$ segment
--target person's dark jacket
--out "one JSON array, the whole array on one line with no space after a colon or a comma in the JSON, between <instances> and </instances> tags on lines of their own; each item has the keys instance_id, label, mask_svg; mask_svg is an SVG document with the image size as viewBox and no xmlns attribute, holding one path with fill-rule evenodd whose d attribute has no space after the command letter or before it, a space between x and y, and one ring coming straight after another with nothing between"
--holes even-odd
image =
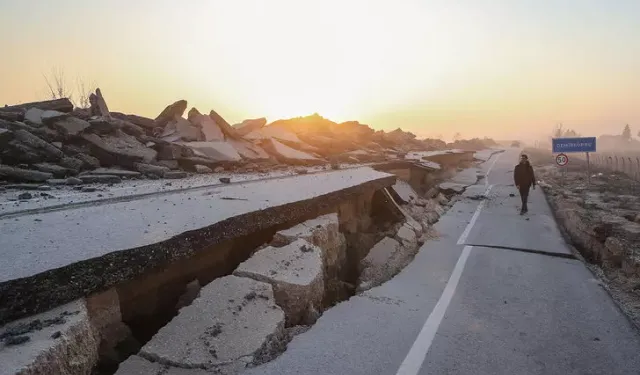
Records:
<instances>
[{"instance_id":1,"label":"person's dark jacket","mask_svg":"<svg viewBox=\"0 0 640 375\"><path fill-rule=\"evenodd\" d=\"M514 169L514 179L515 185L521 188L526 189L530 188L532 185L535 186L535 177L533 169L529 162L523 164L519 163Z\"/></svg>"}]
</instances>

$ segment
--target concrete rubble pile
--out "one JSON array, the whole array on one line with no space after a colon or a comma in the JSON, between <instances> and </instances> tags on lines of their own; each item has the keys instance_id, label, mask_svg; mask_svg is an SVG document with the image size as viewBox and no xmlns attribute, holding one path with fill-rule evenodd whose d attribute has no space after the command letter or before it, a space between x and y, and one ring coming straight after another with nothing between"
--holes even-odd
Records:
<instances>
[{"instance_id":1,"label":"concrete rubble pile","mask_svg":"<svg viewBox=\"0 0 640 375\"><path fill-rule=\"evenodd\" d=\"M250 172L280 165L315 165L331 163L360 163L396 159L411 151L443 149L447 144L438 140L417 140L415 135L398 129L388 133L373 130L368 126L354 121L337 124L318 115L276 121L268 125L266 118L250 119L232 126L214 110L205 115L193 107L187 112L188 102L180 100L168 106L154 119L111 111L98 88L90 97L91 108L76 108L68 98L0 107L0 181L7 181L57 185L97 182L113 183L128 178L184 178L190 173L207 173L224 169Z\"/></svg>"}]
</instances>

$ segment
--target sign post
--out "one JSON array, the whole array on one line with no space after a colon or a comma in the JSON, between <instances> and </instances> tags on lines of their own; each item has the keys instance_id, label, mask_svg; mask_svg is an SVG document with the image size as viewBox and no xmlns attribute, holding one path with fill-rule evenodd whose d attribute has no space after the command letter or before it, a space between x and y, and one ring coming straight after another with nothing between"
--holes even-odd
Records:
<instances>
[{"instance_id":1,"label":"sign post","mask_svg":"<svg viewBox=\"0 0 640 375\"><path fill-rule=\"evenodd\" d=\"M552 138L552 153L560 153L556 158L556 162L560 165L557 158L562 155L566 158L566 162L568 163L568 159L564 153L572 153L583 152L586 154L587 168L587 181L590 185L590 152L596 152L596 137L575 137L573 138Z\"/></svg>"},{"instance_id":2,"label":"sign post","mask_svg":"<svg viewBox=\"0 0 640 375\"><path fill-rule=\"evenodd\" d=\"M563 153L559 153L555 158L556 163L560 168L561 166L562 186L566 185L565 184L566 174L566 167L569 161L568 156Z\"/></svg>"}]
</instances>

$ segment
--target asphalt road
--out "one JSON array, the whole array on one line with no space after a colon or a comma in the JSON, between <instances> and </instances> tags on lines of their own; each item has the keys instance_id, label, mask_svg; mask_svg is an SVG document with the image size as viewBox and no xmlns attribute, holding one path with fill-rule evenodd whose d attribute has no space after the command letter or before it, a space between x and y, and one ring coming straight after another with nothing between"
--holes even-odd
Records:
<instances>
[{"instance_id":1,"label":"asphalt road","mask_svg":"<svg viewBox=\"0 0 640 375\"><path fill-rule=\"evenodd\" d=\"M324 196L330 193L359 186L365 183L389 178L391 175L365 167L354 169L285 177L273 180L250 181L231 185L209 187L198 190L178 191L163 195L155 195L136 200L108 204L70 207L63 210L38 213L29 213L15 217L0 217L0 283L30 276L118 251L127 250L161 242L186 232L197 230L236 216Z\"/></svg>"},{"instance_id":2,"label":"asphalt road","mask_svg":"<svg viewBox=\"0 0 640 375\"><path fill-rule=\"evenodd\" d=\"M464 195L435 226L441 237L425 244L411 264L389 282L350 299L327 311L310 330L294 338L285 353L272 362L248 371L252 375L320 374L343 375L510 374L640 374L640 335L619 310L600 284L580 261L573 258L563 240L541 190L533 190L529 204L530 214L518 216L519 198L512 184L512 172L519 155L515 149L494 157L481 167L487 177L468 189ZM488 191L488 199L478 199L477 195Z\"/></svg>"}]
</instances>

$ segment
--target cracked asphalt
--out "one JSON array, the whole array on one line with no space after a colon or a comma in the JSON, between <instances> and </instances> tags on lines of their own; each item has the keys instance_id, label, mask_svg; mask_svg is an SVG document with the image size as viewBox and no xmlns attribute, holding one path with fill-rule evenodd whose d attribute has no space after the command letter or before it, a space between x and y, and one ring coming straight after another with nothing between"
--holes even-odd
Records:
<instances>
[{"instance_id":1,"label":"cracked asphalt","mask_svg":"<svg viewBox=\"0 0 640 375\"><path fill-rule=\"evenodd\" d=\"M325 312L310 330L294 338L285 353L273 361L245 372L252 375L320 374L336 375L499 374L636 374L640 374L640 335L618 308L599 282L579 260L575 259L563 239L541 190L531 192L528 215L518 216L519 198L511 180L513 167L518 159L518 150L512 149L485 162L480 169L487 177L468 187L463 195L434 227L441 236L424 244L412 263L393 279L382 285L350 299ZM465 199L488 192L486 199Z\"/></svg>"}]
</instances>

